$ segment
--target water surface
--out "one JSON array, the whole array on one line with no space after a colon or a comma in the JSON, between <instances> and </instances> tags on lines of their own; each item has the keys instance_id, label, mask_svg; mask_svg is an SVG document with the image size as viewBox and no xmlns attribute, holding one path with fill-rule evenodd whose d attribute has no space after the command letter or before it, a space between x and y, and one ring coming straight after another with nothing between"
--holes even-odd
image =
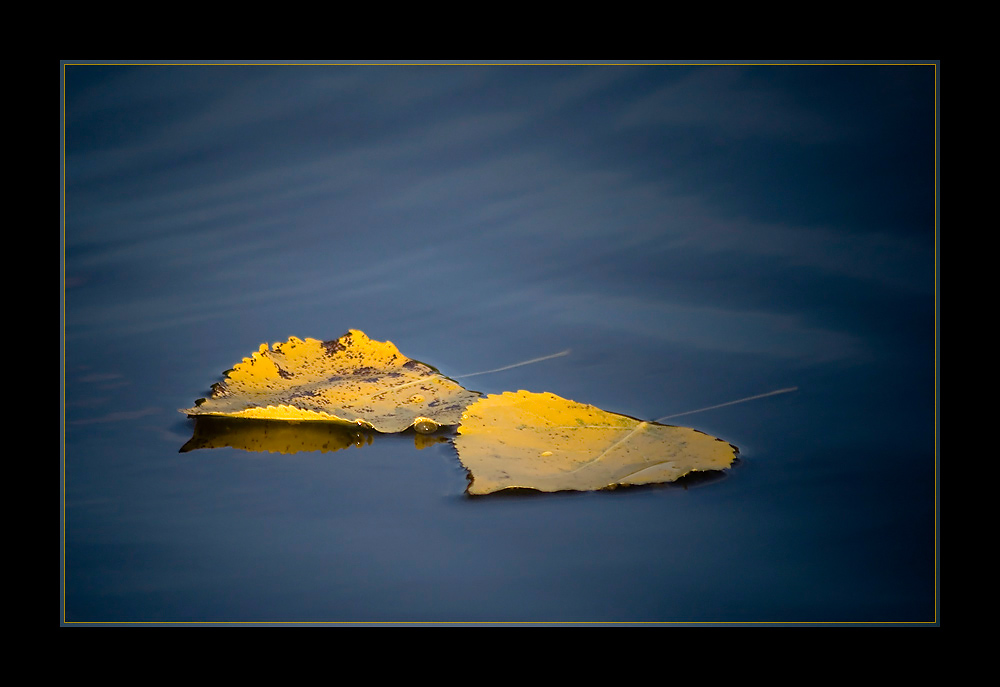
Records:
<instances>
[{"instance_id":1,"label":"water surface","mask_svg":"<svg viewBox=\"0 0 1000 687\"><path fill-rule=\"evenodd\" d=\"M64 379L64 620L71 622L934 622L935 618L935 381L934 66L193 66L65 65ZM568 356L469 379L478 391L541 390L648 420L790 386L800 391L676 419L740 447L741 462L721 480L607 492L466 497L467 477L447 441L418 450L411 435L381 437L362 448L283 455L219 448L181 452L195 425L180 412L258 345L297 336L333 340L352 327L455 376L572 349Z\"/></svg>"}]
</instances>

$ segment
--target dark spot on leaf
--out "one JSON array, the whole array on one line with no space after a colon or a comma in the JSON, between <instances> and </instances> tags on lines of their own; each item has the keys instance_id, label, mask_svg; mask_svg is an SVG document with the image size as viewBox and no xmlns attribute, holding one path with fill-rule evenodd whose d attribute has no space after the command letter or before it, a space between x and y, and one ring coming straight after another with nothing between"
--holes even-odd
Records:
<instances>
[{"instance_id":1,"label":"dark spot on leaf","mask_svg":"<svg viewBox=\"0 0 1000 687\"><path fill-rule=\"evenodd\" d=\"M322 343L323 348L328 356L334 356L339 352L345 350L346 346L338 339L338 340L327 341Z\"/></svg>"}]
</instances>

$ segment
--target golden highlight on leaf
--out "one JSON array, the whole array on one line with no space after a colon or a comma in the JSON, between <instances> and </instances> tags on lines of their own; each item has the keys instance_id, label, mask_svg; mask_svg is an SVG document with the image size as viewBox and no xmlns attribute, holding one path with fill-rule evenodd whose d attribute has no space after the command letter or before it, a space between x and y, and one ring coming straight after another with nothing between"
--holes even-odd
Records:
<instances>
[{"instance_id":1,"label":"golden highlight on leaf","mask_svg":"<svg viewBox=\"0 0 1000 687\"><path fill-rule=\"evenodd\" d=\"M191 408L180 411L191 416L213 416L292 421L322 421L369 428L388 433L400 432L414 426L419 432L434 432L440 427L458 424L464 409L481 396L478 392L468 391L430 366L402 355L393 343L373 341L361 331L350 330L346 335L331 341L291 338L270 348L266 343L227 374L225 380L214 387L211 397Z\"/></svg>"},{"instance_id":2,"label":"golden highlight on leaf","mask_svg":"<svg viewBox=\"0 0 1000 687\"><path fill-rule=\"evenodd\" d=\"M520 391L488 396L468 407L462 417L455 443L461 463L469 470L471 477L468 493L475 495L487 494L510 488L524 488L550 492L567 490L588 491L618 486L671 482L691 472L727 469L734 462L737 451L730 444L693 429L662 425L604 411L593 406L564 399L554 394Z\"/></svg>"}]
</instances>

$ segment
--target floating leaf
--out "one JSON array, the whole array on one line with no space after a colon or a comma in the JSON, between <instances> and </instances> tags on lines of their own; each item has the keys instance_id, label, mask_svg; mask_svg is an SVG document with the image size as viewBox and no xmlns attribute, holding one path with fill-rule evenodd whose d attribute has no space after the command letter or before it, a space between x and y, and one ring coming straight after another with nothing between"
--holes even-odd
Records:
<instances>
[{"instance_id":1,"label":"floating leaf","mask_svg":"<svg viewBox=\"0 0 1000 687\"><path fill-rule=\"evenodd\" d=\"M192 416L216 416L293 421L323 421L370 428L383 432L399 432L413 427L419 432L432 432L443 426L458 424L463 409L480 397L478 392L468 391L430 366L402 355L393 343L373 341L360 331L352 330L338 339L324 342L313 339L292 338L269 349L266 343L227 374L224 381L214 386L212 396L192 408L180 411Z\"/></svg>"},{"instance_id":2,"label":"floating leaf","mask_svg":"<svg viewBox=\"0 0 1000 687\"><path fill-rule=\"evenodd\" d=\"M508 488L527 488L547 492L567 490L588 491L618 486L671 482L693 471L721 470L730 467L738 451L730 444L693 429L662 425L604 411L596 407L567 400L553 394L520 391L488 396L468 407L462 417L455 443L461 462L470 472L472 480L467 492L474 495L491 493Z\"/></svg>"}]
</instances>

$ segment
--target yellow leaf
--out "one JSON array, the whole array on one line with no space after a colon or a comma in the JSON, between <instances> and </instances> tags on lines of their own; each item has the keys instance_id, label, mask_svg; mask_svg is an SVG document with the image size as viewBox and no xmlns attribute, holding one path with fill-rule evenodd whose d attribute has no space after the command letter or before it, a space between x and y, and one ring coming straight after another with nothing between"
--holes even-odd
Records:
<instances>
[{"instance_id":1,"label":"yellow leaf","mask_svg":"<svg viewBox=\"0 0 1000 687\"><path fill-rule=\"evenodd\" d=\"M225 380L214 387L211 397L192 408L180 410L191 416L217 416L290 421L322 421L371 428L381 432L395 433L413 427L420 432L432 432L443 426L458 424L464 409L482 395L469 391L426 364L407 358L390 342L375 342L360 331L352 330L338 339L331 341L292 338L269 349L266 343L227 374Z\"/></svg>"},{"instance_id":2,"label":"yellow leaf","mask_svg":"<svg viewBox=\"0 0 1000 687\"><path fill-rule=\"evenodd\" d=\"M737 449L725 442L693 429L662 425L604 411L596 407L567 400L553 394L521 391L488 396L468 407L462 417L455 443L462 464L469 470L472 480L468 488L469 495L488 494L508 488L525 488L548 492L567 490L587 491L629 485L671 482L693 471L724 470L735 460Z\"/></svg>"}]
</instances>

